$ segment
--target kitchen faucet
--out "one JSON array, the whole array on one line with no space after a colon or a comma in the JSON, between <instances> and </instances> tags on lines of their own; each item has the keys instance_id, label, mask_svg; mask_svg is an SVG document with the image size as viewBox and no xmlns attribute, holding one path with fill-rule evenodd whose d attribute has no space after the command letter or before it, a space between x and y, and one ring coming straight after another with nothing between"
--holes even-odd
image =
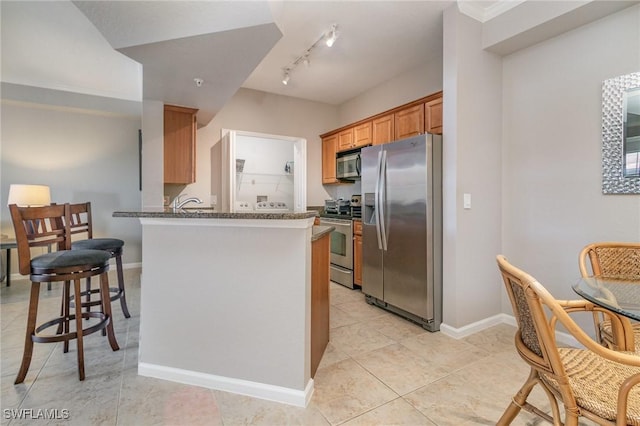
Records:
<instances>
[{"instance_id":1,"label":"kitchen faucet","mask_svg":"<svg viewBox=\"0 0 640 426\"><path fill-rule=\"evenodd\" d=\"M181 201L180 198L184 195L188 195L186 194L181 194L176 197L173 202L173 211L176 212L181 209L185 205L191 202L197 203L198 204L202 204L203 202L200 198L194 197L190 197L185 199Z\"/></svg>"}]
</instances>

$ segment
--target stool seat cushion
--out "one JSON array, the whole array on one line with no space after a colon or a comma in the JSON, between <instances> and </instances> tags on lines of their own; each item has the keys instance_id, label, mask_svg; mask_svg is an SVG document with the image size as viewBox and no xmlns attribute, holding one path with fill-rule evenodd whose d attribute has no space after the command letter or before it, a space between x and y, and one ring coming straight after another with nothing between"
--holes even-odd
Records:
<instances>
[{"instance_id":1,"label":"stool seat cushion","mask_svg":"<svg viewBox=\"0 0 640 426\"><path fill-rule=\"evenodd\" d=\"M119 239L111 238L95 238L91 239L80 240L72 242L72 250L83 249L105 250L109 250L116 249L123 247L124 241Z\"/></svg>"},{"instance_id":2,"label":"stool seat cushion","mask_svg":"<svg viewBox=\"0 0 640 426\"><path fill-rule=\"evenodd\" d=\"M108 252L100 250L88 250L63 250L44 254L34 257L31 261L31 268L45 269L62 268L85 265L102 265L109 260L111 256Z\"/></svg>"}]
</instances>

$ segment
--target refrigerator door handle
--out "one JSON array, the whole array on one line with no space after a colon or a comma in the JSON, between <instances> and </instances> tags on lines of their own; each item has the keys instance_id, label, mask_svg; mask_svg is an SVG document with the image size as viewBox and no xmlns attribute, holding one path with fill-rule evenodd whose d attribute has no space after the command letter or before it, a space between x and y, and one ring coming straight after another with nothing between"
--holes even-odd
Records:
<instances>
[{"instance_id":1,"label":"refrigerator door handle","mask_svg":"<svg viewBox=\"0 0 640 426\"><path fill-rule=\"evenodd\" d=\"M376 168L376 177L374 205L374 213L376 228L376 233L378 245L378 249L382 251L382 244L380 224L380 210L379 208L380 204L379 200L380 196L380 174L382 159L382 151L378 151L378 160Z\"/></svg>"},{"instance_id":2,"label":"refrigerator door handle","mask_svg":"<svg viewBox=\"0 0 640 426\"><path fill-rule=\"evenodd\" d=\"M380 183L379 190L380 194L379 199L379 204L378 208L380 221L380 231L382 246L382 250L387 251L387 245L385 215L386 187L386 174L387 156L387 152L384 148L382 151L382 156L380 166Z\"/></svg>"}]
</instances>

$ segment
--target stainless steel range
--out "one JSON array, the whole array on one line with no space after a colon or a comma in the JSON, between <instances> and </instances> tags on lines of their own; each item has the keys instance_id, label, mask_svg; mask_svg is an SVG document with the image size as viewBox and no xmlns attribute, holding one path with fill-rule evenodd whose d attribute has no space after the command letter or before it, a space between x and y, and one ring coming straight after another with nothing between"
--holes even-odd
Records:
<instances>
[{"instance_id":1,"label":"stainless steel range","mask_svg":"<svg viewBox=\"0 0 640 426\"><path fill-rule=\"evenodd\" d=\"M325 211L321 215L320 220L320 224L326 226L332 226L335 228L330 235L330 279L335 282L350 288L354 288L353 275L353 225L351 213L350 200L339 199L335 200L325 200Z\"/></svg>"},{"instance_id":2,"label":"stainless steel range","mask_svg":"<svg viewBox=\"0 0 640 426\"><path fill-rule=\"evenodd\" d=\"M331 226L335 228L331 233L330 238L330 280L350 288L354 288L353 275L353 222L350 216L347 215L345 219L341 219L332 217L320 217L320 225Z\"/></svg>"}]
</instances>

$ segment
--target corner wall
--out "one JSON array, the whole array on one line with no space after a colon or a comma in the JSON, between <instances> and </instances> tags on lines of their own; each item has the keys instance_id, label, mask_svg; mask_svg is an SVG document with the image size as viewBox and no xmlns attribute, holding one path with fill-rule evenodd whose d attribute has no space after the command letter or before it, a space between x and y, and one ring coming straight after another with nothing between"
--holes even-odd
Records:
<instances>
[{"instance_id":1,"label":"corner wall","mask_svg":"<svg viewBox=\"0 0 640 426\"><path fill-rule=\"evenodd\" d=\"M454 5L444 11L443 88L443 276L443 326L457 328L494 316L500 312L500 282L494 258L501 251L501 116L502 112L501 97L502 64L500 56L482 50L482 24L459 12ZM470 209L463 209L463 196L470 193L472 202Z\"/></svg>"},{"instance_id":2,"label":"corner wall","mask_svg":"<svg viewBox=\"0 0 640 426\"><path fill-rule=\"evenodd\" d=\"M604 80L640 70L640 6L634 6L531 47L514 53L504 58L503 77L504 132L503 193L504 238L502 251L510 260L534 276L557 298L577 298L570 287L579 278L578 253L586 244L597 241L640 241L640 195L603 195L601 190L602 108L602 84ZM511 312L510 304L503 298L503 313Z\"/></svg>"},{"instance_id":3,"label":"corner wall","mask_svg":"<svg viewBox=\"0 0 640 426\"><path fill-rule=\"evenodd\" d=\"M52 202L92 202L94 237L108 236L125 240L123 259L124 263L139 263L141 259L141 228L137 221L112 217L113 211L140 210L141 199L138 171L138 130L141 126L140 115L127 115L82 107L61 106L53 105L54 91L45 92L37 88L25 88L27 92L40 91L42 99L48 99L49 104L3 99L1 113L2 124L1 131L2 148L1 165L1 230L3 234L15 235L7 205L8 190L11 183L50 185ZM89 104L96 105L96 100L117 104L115 110L121 101L78 94L73 94L75 101L88 100ZM69 97L67 92L61 92L59 98L65 104ZM12 274L17 272L17 256L13 256Z\"/></svg>"}]
</instances>

